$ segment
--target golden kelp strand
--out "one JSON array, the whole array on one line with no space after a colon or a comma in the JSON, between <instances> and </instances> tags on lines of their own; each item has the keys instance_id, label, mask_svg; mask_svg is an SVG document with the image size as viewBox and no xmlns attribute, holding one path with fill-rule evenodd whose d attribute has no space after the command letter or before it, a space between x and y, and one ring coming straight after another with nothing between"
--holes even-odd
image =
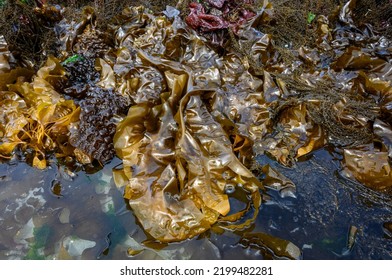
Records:
<instances>
[{"instance_id":1,"label":"golden kelp strand","mask_svg":"<svg viewBox=\"0 0 392 280\"><path fill-rule=\"evenodd\" d=\"M14 112L12 119L10 114L3 116L4 121L3 126L4 134L1 140L0 149L2 157L10 157L14 149L19 145L23 149L32 148L35 152L32 163L33 166L42 169L47 166L46 159L46 153L55 151L60 146L57 140L68 133L68 126L71 122L75 122L78 118L79 111L73 101L63 99L60 94L56 92L51 84L63 78L64 72L56 59L50 56L47 63L41 68L33 79L31 83L21 81L6 85L12 92L1 92L1 100L3 110L10 110Z\"/></svg>"}]
</instances>

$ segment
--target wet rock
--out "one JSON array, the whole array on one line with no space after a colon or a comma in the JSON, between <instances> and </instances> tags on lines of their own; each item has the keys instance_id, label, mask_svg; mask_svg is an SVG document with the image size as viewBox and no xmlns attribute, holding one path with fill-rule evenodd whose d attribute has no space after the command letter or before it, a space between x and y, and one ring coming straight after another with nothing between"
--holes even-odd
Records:
<instances>
[{"instance_id":1,"label":"wet rock","mask_svg":"<svg viewBox=\"0 0 392 280\"><path fill-rule=\"evenodd\" d=\"M63 208L60 213L59 215L59 219L60 223L64 224L69 223L70 219L70 212L69 208Z\"/></svg>"},{"instance_id":2,"label":"wet rock","mask_svg":"<svg viewBox=\"0 0 392 280\"><path fill-rule=\"evenodd\" d=\"M34 236L34 230L35 226L33 220L33 218L31 218L17 233L14 238L15 243L20 244L26 244L27 242L27 240L32 239Z\"/></svg>"}]
</instances>

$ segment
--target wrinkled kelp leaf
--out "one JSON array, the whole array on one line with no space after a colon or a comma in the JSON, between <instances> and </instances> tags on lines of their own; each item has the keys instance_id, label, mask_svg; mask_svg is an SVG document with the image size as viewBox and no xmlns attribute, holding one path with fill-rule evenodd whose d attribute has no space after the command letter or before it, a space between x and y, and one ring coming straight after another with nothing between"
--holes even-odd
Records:
<instances>
[{"instance_id":1,"label":"wrinkled kelp leaf","mask_svg":"<svg viewBox=\"0 0 392 280\"><path fill-rule=\"evenodd\" d=\"M382 121L378 119L377 118L373 125L373 129L375 134L379 139L385 146L388 151L388 154L389 158L392 158L392 149L391 151L392 145L392 128L389 124Z\"/></svg>"},{"instance_id":2,"label":"wrinkled kelp leaf","mask_svg":"<svg viewBox=\"0 0 392 280\"><path fill-rule=\"evenodd\" d=\"M389 160L388 153L379 151L371 151L348 150L348 149L344 151L344 165L347 177L357 180L364 185L379 191L385 191L389 189L392 185L392 177L391 166Z\"/></svg>"},{"instance_id":3,"label":"wrinkled kelp leaf","mask_svg":"<svg viewBox=\"0 0 392 280\"><path fill-rule=\"evenodd\" d=\"M185 92L187 80L187 75L183 74L175 78L171 94L162 94L163 104L153 107L146 104L133 106L129 111L128 115L119 125L114 139L115 147L119 156L123 159L123 170L115 172L115 179L118 184L126 184L125 195L136 215L146 231L155 238L162 241L173 241L189 238L207 230L213 224L219 220L219 216L226 216L230 210L229 198L224 192L226 184L230 183L242 186L253 193L257 193L261 185L247 168L241 164L233 153L231 143L227 135L220 125L210 114L200 98L202 91L195 91ZM256 210L260 203L256 198L257 204Z\"/></svg>"},{"instance_id":4,"label":"wrinkled kelp leaf","mask_svg":"<svg viewBox=\"0 0 392 280\"><path fill-rule=\"evenodd\" d=\"M0 92L0 104L2 109L0 116L1 121L0 124L0 134L1 138L0 147L0 157L9 157L17 145L26 143L24 137L19 135L19 134L30 122L28 110L27 106L24 100L20 96L13 92L6 92L2 91L4 92Z\"/></svg>"},{"instance_id":5,"label":"wrinkled kelp leaf","mask_svg":"<svg viewBox=\"0 0 392 280\"><path fill-rule=\"evenodd\" d=\"M15 61L10 51L9 51L7 42L5 40L4 36L0 34L0 90L5 92L8 88L7 85L15 83L18 80L23 81L21 80L29 81L32 75L33 75L33 71L25 68L19 68L12 69L10 63Z\"/></svg>"},{"instance_id":6,"label":"wrinkled kelp leaf","mask_svg":"<svg viewBox=\"0 0 392 280\"><path fill-rule=\"evenodd\" d=\"M115 117L120 118L126 111L129 105L129 98L123 98L110 89L105 89L95 86L90 86L86 93L86 97L79 101L80 111L79 121L71 124L70 131L69 143L76 148L75 154L80 162L87 163L91 163L94 159L104 163L112 159L115 154L112 139L116 129L116 121Z\"/></svg>"},{"instance_id":7,"label":"wrinkled kelp leaf","mask_svg":"<svg viewBox=\"0 0 392 280\"><path fill-rule=\"evenodd\" d=\"M68 22L66 18L62 20L56 25L55 30L61 44L59 49L64 52L64 56L68 52L72 51L74 46L77 42L78 35L82 34L86 27L90 22L95 22L96 15L91 7L87 7L87 8L83 10L81 22L70 21L72 22Z\"/></svg>"}]
</instances>

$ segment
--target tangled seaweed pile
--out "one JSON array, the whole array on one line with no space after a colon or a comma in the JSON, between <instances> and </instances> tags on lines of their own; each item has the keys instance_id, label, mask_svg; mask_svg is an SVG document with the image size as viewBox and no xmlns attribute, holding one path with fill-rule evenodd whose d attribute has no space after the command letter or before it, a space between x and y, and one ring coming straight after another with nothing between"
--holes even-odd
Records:
<instances>
[{"instance_id":1,"label":"tangled seaweed pile","mask_svg":"<svg viewBox=\"0 0 392 280\"><path fill-rule=\"evenodd\" d=\"M1 131L0 154L8 158L16 148L34 153L33 165L44 169L48 153L55 152L57 156L74 155L83 165L95 159L104 163L113 157L114 149L123 162L122 167L113 171L117 186L125 186L124 194L144 230L155 239L163 242L180 241L200 234L211 228L240 231L250 227L258 214L262 199L261 191L266 187L294 188L292 183L267 165L260 170L267 176L261 181L251 171L255 154L268 154L283 165L291 166L299 159L326 145L334 147L343 157L342 167L348 177L378 191L390 193L392 188L391 158L392 128L391 98L392 94L392 41L375 33L370 25L356 26L352 18L355 1L351 0L344 4L334 19L319 14L314 20L314 33L316 40L312 46L275 48L273 35L263 32L274 20L273 2L265 1L256 10L253 1L228 1L204 1L190 3L184 21L176 8L168 7L162 14L154 14L142 7L128 7L113 19L104 32L97 27L93 10L87 8L80 23L65 18L56 25L59 42L59 58L50 57L37 74L26 68L18 68L3 37L0 47ZM230 202L233 198L245 202L245 209L233 211ZM211 48L211 44L226 48L223 54Z\"/></svg>"},{"instance_id":2,"label":"tangled seaweed pile","mask_svg":"<svg viewBox=\"0 0 392 280\"><path fill-rule=\"evenodd\" d=\"M37 74L32 78L32 73L26 69L18 68L10 69L5 57L9 56L6 46L3 42L4 47L0 55L3 62L0 70L1 86L0 102L1 106L1 117L0 130L2 138L0 148L0 156L8 159L16 147L28 152L32 160L32 164L39 168L44 168L47 166L46 159L46 153L55 152L59 156L65 156L69 155L68 144L68 126L72 123L78 120L79 109L72 100L67 100L57 92L49 82L62 74L58 64L54 58L49 58L47 64L39 70Z\"/></svg>"}]
</instances>

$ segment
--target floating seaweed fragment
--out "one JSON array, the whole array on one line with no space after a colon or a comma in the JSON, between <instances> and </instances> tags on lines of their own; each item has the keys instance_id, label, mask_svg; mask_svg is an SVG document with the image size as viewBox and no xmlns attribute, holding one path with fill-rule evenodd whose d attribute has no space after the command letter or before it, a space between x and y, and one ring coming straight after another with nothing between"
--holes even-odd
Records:
<instances>
[{"instance_id":1,"label":"floating seaweed fragment","mask_svg":"<svg viewBox=\"0 0 392 280\"><path fill-rule=\"evenodd\" d=\"M307 16L307 20L308 24L311 24L316 17L316 16L313 12L309 12Z\"/></svg>"},{"instance_id":2,"label":"floating seaweed fragment","mask_svg":"<svg viewBox=\"0 0 392 280\"><path fill-rule=\"evenodd\" d=\"M269 235L265 233L244 233L240 241L241 244L247 247L260 250L263 255L270 258L293 259L302 259L302 253L300 249L295 245L292 242Z\"/></svg>"},{"instance_id":3,"label":"floating seaweed fragment","mask_svg":"<svg viewBox=\"0 0 392 280\"><path fill-rule=\"evenodd\" d=\"M96 246L96 242L95 241L87 240L80 238L77 236L66 236L62 241L60 247L59 254L58 254L61 259L67 259L71 258L76 259L80 259L83 253L87 250Z\"/></svg>"},{"instance_id":4,"label":"floating seaweed fragment","mask_svg":"<svg viewBox=\"0 0 392 280\"><path fill-rule=\"evenodd\" d=\"M33 229L34 241L30 244L29 245L29 250L26 255L25 259L34 260L45 259L43 250L44 250L48 239L51 233L51 228L47 225L43 225L43 226L36 228Z\"/></svg>"}]
</instances>

